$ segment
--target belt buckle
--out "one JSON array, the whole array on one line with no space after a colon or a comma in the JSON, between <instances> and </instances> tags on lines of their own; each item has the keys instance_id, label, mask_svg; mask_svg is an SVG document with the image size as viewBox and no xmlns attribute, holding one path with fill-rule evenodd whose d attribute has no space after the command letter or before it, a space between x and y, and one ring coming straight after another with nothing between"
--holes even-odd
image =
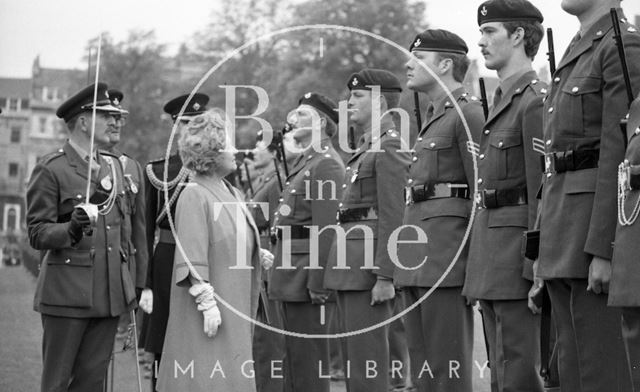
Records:
<instances>
[{"instance_id":1,"label":"belt buckle","mask_svg":"<svg viewBox=\"0 0 640 392\"><path fill-rule=\"evenodd\" d=\"M552 170L553 163L552 154L554 153L546 153L544 156L545 169L545 173L549 178L553 173L553 168Z\"/></svg>"},{"instance_id":2,"label":"belt buckle","mask_svg":"<svg viewBox=\"0 0 640 392\"><path fill-rule=\"evenodd\" d=\"M413 191L412 187L405 187L405 204L408 206L414 204L413 195Z\"/></svg>"},{"instance_id":3,"label":"belt buckle","mask_svg":"<svg viewBox=\"0 0 640 392\"><path fill-rule=\"evenodd\" d=\"M482 192L482 203L484 208L497 208L498 206L497 195L497 191L494 189L484 189L480 192ZM489 204L487 201L489 198Z\"/></svg>"}]
</instances>

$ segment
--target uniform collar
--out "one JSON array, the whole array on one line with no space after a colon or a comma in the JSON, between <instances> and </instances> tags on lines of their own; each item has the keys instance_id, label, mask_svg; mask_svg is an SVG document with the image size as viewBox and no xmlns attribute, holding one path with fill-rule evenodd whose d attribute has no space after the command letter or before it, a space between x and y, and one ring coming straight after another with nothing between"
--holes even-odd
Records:
<instances>
[{"instance_id":1,"label":"uniform collar","mask_svg":"<svg viewBox=\"0 0 640 392\"><path fill-rule=\"evenodd\" d=\"M533 72L533 69L523 69L508 77L502 81L500 81L499 86L502 91L504 97L510 90L519 80L522 76L529 72ZM532 77L537 78L537 75Z\"/></svg>"}]
</instances>

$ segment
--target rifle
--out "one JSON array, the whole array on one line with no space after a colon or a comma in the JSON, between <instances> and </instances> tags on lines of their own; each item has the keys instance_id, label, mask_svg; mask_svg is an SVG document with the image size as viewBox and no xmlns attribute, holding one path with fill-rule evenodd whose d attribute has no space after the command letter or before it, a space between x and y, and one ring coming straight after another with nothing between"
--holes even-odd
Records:
<instances>
[{"instance_id":1,"label":"rifle","mask_svg":"<svg viewBox=\"0 0 640 392\"><path fill-rule=\"evenodd\" d=\"M349 127L348 136L348 144L350 149L353 150L356 148L355 136L355 132L354 127Z\"/></svg>"},{"instance_id":2,"label":"rifle","mask_svg":"<svg viewBox=\"0 0 640 392\"><path fill-rule=\"evenodd\" d=\"M279 169L278 163L278 159L275 157L274 156L273 160L275 171L278 181L278 183L280 191L281 192L283 191L283 187L282 180Z\"/></svg>"},{"instance_id":3,"label":"rifle","mask_svg":"<svg viewBox=\"0 0 640 392\"><path fill-rule=\"evenodd\" d=\"M548 51L547 53L551 76L555 75L556 67L555 54L553 36L553 32L551 28L547 28L546 30L547 34Z\"/></svg>"},{"instance_id":4,"label":"rifle","mask_svg":"<svg viewBox=\"0 0 640 392\"><path fill-rule=\"evenodd\" d=\"M628 108L629 108L634 99L634 95L632 89L629 72L627 64L626 55L622 38L618 15L616 8L611 8L610 13L614 32L614 36L621 64L623 77L627 94ZM628 143L627 134L627 117L620 120L620 129L623 134L623 140L625 148L625 151Z\"/></svg>"},{"instance_id":5,"label":"rifle","mask_svg":"<svg viewBox=\"0 0 640 392\"><path fill-rule=\"evenodd\" d=\"M422 126L421 114L419 98L419 94L418 92L414 92L414 111L417 123L418 130L418 134L421 130Z\"/></svg>"},{"instance_id":6,"label":"rifle","mask_svg":"<svg viewBox=\"0 0 640 392\"><path fill-rule=\"evenodd\" d=\"M254 197L255 195L254 191L250 174L250 170L248 166L248 164L245 160L244 165L244 166L247 178L248 186L251 193L251 196Z\"/></svg>"},{"instance_id":7,"label":"rifle","mask_svg":"<svg viewBox=\"0 0 640 392\"><path fill-rule=\"evenodd\" d=\"M481 102L483 110L485 121L486 119L487 121L489 112L488 103L484 78L479 78L479 83L481 98Z\"/></svg>"}]
</instances>

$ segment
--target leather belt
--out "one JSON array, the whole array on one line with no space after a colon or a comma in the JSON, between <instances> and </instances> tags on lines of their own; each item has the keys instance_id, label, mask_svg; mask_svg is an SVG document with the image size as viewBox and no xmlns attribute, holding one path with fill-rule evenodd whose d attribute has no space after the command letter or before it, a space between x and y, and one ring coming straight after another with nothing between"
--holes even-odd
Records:
<instances>
[{"instance_id":1,"label":"leather belt","mask_svg":"<svg viewBox=\"0 0 640 392\"><path fill-rule=\"evenodd\" d=\"M509 206L526 205L527 203L527 190L525 186L521 188L495 189L484 189L477 193L477 202L484 208L491 209Z\"/></svg>"},{"instance_id":2,"label":"leather belt","mask_svg":"<svg viewBox=\"0 0 640 392\"><path fill-rule=\"evenodd\" d=\"M310 236L310 231L307 227L300 225L291 225L290 228L291 235L290 239L308 239ZM272 244L276 244L278 240L282 239L282 229L280 228L272 227L270 231L270 239Z\"/></svg>"},{"instance_id":3,"label":"leather belt","mask_svg":"<svg viewBox=\"0 0 640 392\"><path fill-rule=\"evenodd\" d=\"M426 201L432 199L457 197L456 198L470 199L470 191L467 184L445 183L427 183L427 184L410 187L405 187L405 202L407 206L416 203Z\"/></svg>"},{"instance_id":4,"label":"leather belt","mask_svg":"<svg viewBox=\"0 0 640 392\"><path fill-rule=\"evenodd\" d=\"M337 214L337 218L338 222L342 223L363 221L368 220L378 220L377 209L374 207L364 207L362 208L358 208L340 209Z\"/></svg>"},{"instance_id":5,"label":"leather belt","mask_svg":"<svg viewBox=\"0 0 640 392\"><path fill-rule=\"evenodd\" d=\"M171 230L165 229L159 229L159 237L158 242L162 243L171 244L176 244L175 239L173 234Z\"/></svg>"},{"instance_id":6,"label":"leather belt","mask_svg":"<svg viewBox=\"0 0 640 392\"><path fill-rule=\"evenodd\" d=\"M583 150L571 150L560 152L547 153L542 158L543 169L545 173L561 173L569 171L575 171L599 167L598 166L599 154L599 149L587 149Z\"/></svg>"}]
</instances>

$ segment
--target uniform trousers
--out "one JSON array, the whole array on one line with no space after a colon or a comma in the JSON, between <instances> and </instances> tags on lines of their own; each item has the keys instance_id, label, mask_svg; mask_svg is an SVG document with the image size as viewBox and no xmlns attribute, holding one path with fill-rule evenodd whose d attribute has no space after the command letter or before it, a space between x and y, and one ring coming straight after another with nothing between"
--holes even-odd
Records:
<instances>
[{"instance_id":1,"label":"uniform trousers","mask_svg":"<svg viewBox=\"0 0 640 392\"><path fill-rule=\"evenodd\" d=\"M607 307L607 295L598 295L586 290L587 286L587 279L550 279L545 282L550 296L553 315L557 331L558 357L560 387L561 391L584 392L627 392L631 390L629 370L626 361L621 329L621 309Z\"/></svg>"},{"instance_id":2,"label":"uniform trousers","mask_svg":"<svg viewBox=\"0 0 640 392\"><path fill-rule=\"evenodd\" d=\"M640 392L640 307L626 307L622 309L622 334L624 341L627 357L633 385L633 392Z\"/></svg>"},{"instance_id":3,"label":"uniform trousers","mask_svg":"<svg viewBox=\"0 0 640 392\"><path fill-rule=\"evenodd\" d=\"M97 318L81 318L59 317L42 314L43 334L43 369L41 383L41 392L75 392L98 391L102 390L105 377L113 348L119 317Z\"/></svg>"},{"instance_id":4,"label":"uniform trousers","mask_svg":"<svg viewBox=\"0 0 640 392\"><path fill-rule=\"evenodd\" d=\"M423 301L405 316L405 326L407 333L411 363L411 380L417 392L472 392L473 359L473 308L466 305L466 299L461 295L462 287L446 287L436 289ZM428 288L418 287L404 287L402 293L407 307L411 306L427 293Z\"/></svg>"},{"instance_id":5,"label":"uniform trousers","mask_svg":"<svg viewBox=\"0 0 640 392\"><path fill-rule=\"evenodd\" d=\"M534 315L528 307L526 299L519 300L480 300L485 331L489 348L489 360L491 368L491 392L543 392L542 380L539 374L540 362L540 343L539 339L540 321L539 315Z\"/></svg>"},{"instance_id":6,"label":"uniform trousers","mask_svg":"<svg viewBox=\"0 0 640 392\"><path fill-rule=\"evenodd\" d=\"M389 342L390 365L389 369L390 387L400 389L408 386L408 364L409 356L407 342L407 337L404 319L400 318L389 324L389 334L388 338ZM404 310L404 301L400 294L396 292L397 296L391 301L394 301L394 307L393 314L394 316L400 313Z\"/></svg>"},{"instance_id":7,"label":"uniform trousers","mask_svg":"<svg viewBox=\"0 0 640 392\"><path fill-rule=\"evenodd\" d=\"M256 325L254 331L254 337L253 352L255 364L254 367L256 375L256 384L258 392L280 392L284 391L284 385L282 372L278 372L276 368L283 368L285 359L285 339L283 334L268 330ZM259 307L257 315L258 321L271 326L282 328L283 324L281 318L280 302L269 299L266 308L263 306L263 302L259 300Z\"/></svg>"},{"instance_id":8,"label":"uniform trousers","mask_svg":"<svg viewBox=\"0 0 640 392\"><path fill-rule=\"evenodd\" d=\"M330 388L329 367L329 346L326 338L312 338L296 337L285 335L285 357L284 380L285 385L293 391L318 392L329 392ZM309 334L327 334L329 330L330 320L333 315L335 303L325 303L325 321L321 324L321 307L310 302L283 302L281 307L283 326L285 331Z\"/></svg>"},{"instance_id":9,"label":"uniform trousers","mask_svg":"<svg viewBox=\"0 0 640 392\"><path fill-rule=\"evenodd\" d=\"M350 336L342 339L343 357L347 392L387 392L389 383L388 363L389 364L388 324L371 331ZM371 291L337 291L338 316L342 332L351 332L366 328L388 320L393 314L393 301L386 301L381 304L371 305Z\"/></svg>"}]
</instances>

